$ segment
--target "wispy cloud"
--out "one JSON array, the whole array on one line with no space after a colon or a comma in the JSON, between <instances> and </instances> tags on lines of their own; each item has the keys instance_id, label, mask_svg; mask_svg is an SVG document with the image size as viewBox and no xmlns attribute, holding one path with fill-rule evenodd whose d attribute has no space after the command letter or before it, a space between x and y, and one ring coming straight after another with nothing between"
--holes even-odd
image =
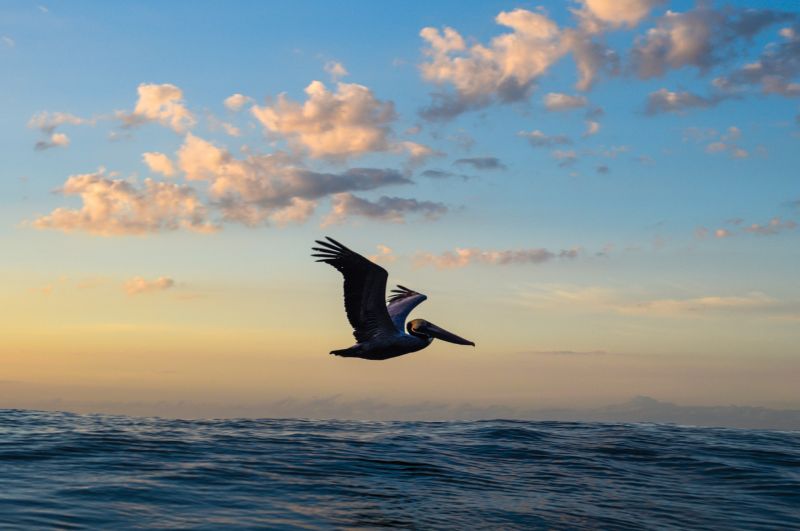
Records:
<instances>
[{"instance_id":1,"label":"wispy cloud","mask_svg":"<svg viewBox=\"0 0 800 531\"><path fill-rule=\"evenodd\" d=\"M379 243L376 247L378 253L367 256L373 262L381 264L389 264L393 263L397 260L397 256L394 253L393 249L387 246Z\"/></svg>"},{"instance_id":2,"label":"wispy cloud","mask_svg":"<svg viewBox=\"0 0 800 531\"><path fill-rule=\"evenodd\" d=\"M232 111L237 112L241 110L244 106L253 101L252 98L239 93L235 93L224 100L225 107Z\"/></svg>"},{"instance_id":3,"label":"wispy cloud","mask_svg":"<svg viewBox=\"0 0 800 531\"><path fill-rule=\"evenodd\" d=\"M712 231L703 226L695 228L695 237L702 240L711 234L716 238L721 239L730 238L737 235L750 234L761 236L771 236L786 232L793 231L798 227L798 223L792 220L785 220L780 217L774 217L766 223L752 223L747 226L741 218L734 218L727 221L731 228L726 228L720 227Z\"/></svg>"},{"instance_id":4,"label":"wispy cloud","mask_svg":"<svg viewBox=\"0 0 800 531\"><path fill-rule=\"evenodd\" d=\"M585 137L592 136L596 134L600 131L601 126L599 122L591 120L586 120L586 129L582 136Z\"/></svg>"},{"instance_id":5,"label":"wispy cloud","mask_svg":"<svg viewBox=\"0 0 800 531\"><path fill-rule=\"evenodd\" d=\"M555 150L550 153L558 162L558 167L566 167L570 166L574 164L578 161L578 156L576 150Z\"/></svg>"},{"instance_id":6,"label":"wispy cloud","mask_svg":"<svg viewBox=\"0 0 800 531\"><path fill-rule=\"evenodd\" d=\"M486 250L478 248L457 248L453 251L448 251L438 254L423 252L417 253L413 260L416 267L431 266L441 269L452 269L465 267L472 264L499 265L522 264L539 264L558 259L575 259L580 253L580 249L576 248L565 250L553 251L543 248L535 248L511 250Z\"/></svg>"},{"instance_id":7,"label":"wispy cloud","mask_svg":"<svg viewBox=\"0 0 800 531\"><path fill-rule=\"evenodd\" d=\"M719 294L669 298L651 297L614 288L599 286L582 286L563 284L537 284L527 286L522 292L517 302L531 307L574 311L581 313L613 312L622 315L656 316L671 317L711 316L727 314L755 314L764 315L797 314L797 305L781 301L760 291L754 291L743 294Z\"/></svg>"},{"instance_id":8,"label":"wispy cloud","mask_svg":"<svg viewBox=\"0 0 800 531\"><path fill-rule=\"evenodd\" d=\"M504 170L508 167L499 159L495 157L473 157L471 158L462 158L455 160L453 164L459 166L468 166L476 170Z\"/></svg>"},{"instance_id":9,"label":"wispy cloud","mask_svg":"<svg viewBox=\"0 0 800 531\"><path fill-rule=\"evenodd\" d=\"M549 147L563 145L568 145L572 143L571 139L565 135L548 135L539 130L534 130L529 132L523 131L518 132L517 135L526 139L532 147Z\"/></svg>"},{"instance_id":10,"label":"wispy cloud","mask_svg":"<svg viewBox=\"0 0 800 531\"><path fill-rule=\"evenodd\" d=\"M578 351L570 350L548 350L544 351L536 350L524 351L519 354L526 355L549 356L603 356L608 354L608 352L604 350Z\"/></svg>"},{"instance_id":11,"label":"wispy cloud","mask_svg":"<svg viewBox=\"0 0 800 531\"><path fill-rule=\"evenodd\" d=\"M652 115L669 112L680 114L692 109L713 107L729 97L722 94L716 94L706 97L688 91L674 92L663 88L649 94L645 108L645 114Z\"/></svg>"},{"instance_id":12,"label":"wispy cloud","mask_svg":"<svg viewBox=\"0 0 800 531\"><path fill-rule=\"evenodd\" d=\"M326 226L341 223L347 219L356 216L374 220L396 223L404 223L408 215L419 215L428 220L436 220L447 212L448 208L442 203L405 198L382 196L377 201L372 201L347 193L333 195L331 211L323 221L322 226Z\"/></svg>"},{"instance_id":13,"label":"wispy cloud","mask_svg":"<svg viewBox=\"0 0 800 531\"><path fill-rule=\"evenodd\" d=\"M173 288L175 285L174 279L166 277L161 277L151 280L147 280L141 277L137 276L126 281L123 285L124 291L129 295L138 295L163 291Z\"/></svg>"},{"instance_id":14,"label":"wispy cloud","mask_svg":"<svg viewBox=\"0 0 800 531\"><path fill-rule=\"evenodd\" d=\"M33 148L37 151L42 151L58 147L67 147L70 143L69 137L64 133L52 133L47 140L43 140L37 141Z\"/></svg>"},{"instance_id":15,"label":"wispy cloud","mask_svg":"<svg viewBox=\"0 0 800 531\"><path fill-rule=\"evenodd\" d=\"M778 234L781 232L793 230L797 228L797 223L791 220L783 220L779 217L775 217L765 224L754 223L748 226L744 227L744 231L748 233L760 235L773 235Z\"/></svg>"},{"instance_id":16,"label":"wispy cloud","mask_svg":"<svg viewBox=\"0 0 800 531\"><path fill-rule=\"evenodd\" d=\"M335 61L327 61L324 66L325 72L329 74L334 82L348 75L349 73L346 69L342 63Z\"/></svg>"},{"instance_id":17,"label":"wispy cloud","mask_svg":"<svg viewBox=\"0 0 800 531\"><path fill-rule=\"evenodd\" d=\"M774 94L790 98L800 97L800 84L795 80L800 72L800 63L797 59L800 48L800 24L796 15L780 14L780 20L795 19L794 24L784 28L779 32L782 40L776 43L771 43L766 46L757 60L746 64L733 72L715 79L713 84L719 89L734 94L740 93L751 87L760 88L763 93Z\"/></svg>"},{"instance_id":18,"label":"wispy cloud","mask_svg":"<svg viewBox=\"0 0 800 531\"><path fill-rule=\"evenodd\" d=\"M741 131L738 127L730 126L726 133L722 135L716 140L710 143L706 146L706 151L711 154L716 153L727 153L733 158L745 158L749 157L749 152L739 146L739 141L741 138Z\"/></svg>"},{"instance_id":19,"label":"wispy cloud","mask_svg":"<svg viewBox=\"0 0 800 531\"><path fill-rule=\"evenodd\" d=\"M424 171L419 175L430 179L439 180L453 178L459 178L466 181L474 177L460 173L456 173L442 170L429 169Z\"/></svg>"},{"instance_id":20,"label":"wispy cloud","mask_svg":"<svg viewBox=\"0 0 800 531\"><path fill-rule=\"evenodd\" d=\"M568 111L588 106L588 101L585 96L575 95L570 95L562 93L552 93L546 94L543 101L546 109L550 111Z\"/></svg>"},{"instance_id":21,"label":"wispy cloud","mask_svg":"<svg viewBox=\"0 0 800 531\"><path fill-rule=\"evenodd\" d=\"M56 132L57 128L64 125L94 125L96 122L96 118L82 118L69 113L59 112L52 112L42 111L33 115L27 124L29 128L40 130L47 138L37 142L33 148L37 151L43 151L51 148L60 147L66 147L71 143L68 135L64 133Z\"/></svg>"}]
</instances>

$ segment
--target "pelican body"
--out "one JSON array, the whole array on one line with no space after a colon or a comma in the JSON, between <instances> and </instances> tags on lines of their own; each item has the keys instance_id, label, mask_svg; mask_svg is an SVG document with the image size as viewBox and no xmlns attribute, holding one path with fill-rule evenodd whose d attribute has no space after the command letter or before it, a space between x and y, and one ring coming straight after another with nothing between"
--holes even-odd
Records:
<instances>
[{"instance_id":1,"label":"pelican body","mask_svg":"<svg viewBox=\"0 0 800 531\"><path fill-rule=\"evenodd\" d=\"M392 292L387 305L384 299L388 274L385 269L327 236L327 241L315 240L319 247L313 247L317 261L327 263L341 272L344 278L344 296L345 310L357 343L345 349L333 350L330 354L345 357L353 357L374 360L384 360L421 350L429 346L435 338L457 344L475 346L475 343L458 336L423 319L415 319L405 323L407 317L416 306L426 300L427 296L399 285Z\"/></svg>"}]
</instances>

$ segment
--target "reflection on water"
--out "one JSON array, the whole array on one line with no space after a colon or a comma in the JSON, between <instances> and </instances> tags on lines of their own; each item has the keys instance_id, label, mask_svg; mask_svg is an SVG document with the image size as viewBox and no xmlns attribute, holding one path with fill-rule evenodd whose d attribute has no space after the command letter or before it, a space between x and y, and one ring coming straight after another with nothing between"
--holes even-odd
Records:
<instances>
[{"instance_id":1,"label":"reflection on water","mask_svg":"<svg viewBox=\"0 0 800 531\"><path fill-rule=\"evenodd\" d=\"M800 433L681 427L665 425L495 421L459 422L380 422L265 420L184 421L0 410L0 525L21 527L163 527L374 528L550 529L611 528L642 529L730 528L749 529L800 528Z\"/></svg>"}]
</instances>

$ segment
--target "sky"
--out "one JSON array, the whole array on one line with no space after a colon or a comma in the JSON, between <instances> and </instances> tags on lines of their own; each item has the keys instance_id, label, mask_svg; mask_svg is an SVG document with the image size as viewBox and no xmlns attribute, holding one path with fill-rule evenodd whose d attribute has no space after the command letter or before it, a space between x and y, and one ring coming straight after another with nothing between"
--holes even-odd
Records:
<instances>
[{"instance_id":1,"label":"sky","mask_svg":"<svg viewBox=\"0 0 800 531\"><path fill-rule=\"evenodd\" d=\"M682 405L742 405L800 409L800 285L796 268L800 258L800 8L793 2L750 3L578 0L546 3L475 2L393 3L349 2L4 2L0 8L0 161L0 275L0 406L159 414L179 403L182 415L213 416L228 408L267 417L288 400L300 416L323 402L380 404L421 412L432 404L466 408L592 408L644 395ZM390 270L389 284L403 284L430 297L413 313L478 343L475 349L437 342L426 350L382 363L327 355L354 342L342 307L340 274L310 257L312 242L328 234Z\"/></svg>"}]
</instances>

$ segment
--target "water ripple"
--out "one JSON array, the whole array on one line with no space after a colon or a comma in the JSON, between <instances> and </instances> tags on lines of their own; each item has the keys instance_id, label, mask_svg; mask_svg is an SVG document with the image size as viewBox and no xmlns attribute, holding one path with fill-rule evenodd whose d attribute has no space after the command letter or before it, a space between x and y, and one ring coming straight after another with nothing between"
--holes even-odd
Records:
<instances>
[{"instance_id":1,"label":"water ripple","mask_svg":"<svg viewBox=\"0 0 800 531\"><path fill-rule=\"evenodd\" d=\"M6 528L237 528L306 529L393 527L407 529L775 529L800 528L800 433L683 427L667 425L499 421L457 422L361 422L289 420L244 420L194 421L0 410L0 525Z\"/></svg>"}]
</instances>

